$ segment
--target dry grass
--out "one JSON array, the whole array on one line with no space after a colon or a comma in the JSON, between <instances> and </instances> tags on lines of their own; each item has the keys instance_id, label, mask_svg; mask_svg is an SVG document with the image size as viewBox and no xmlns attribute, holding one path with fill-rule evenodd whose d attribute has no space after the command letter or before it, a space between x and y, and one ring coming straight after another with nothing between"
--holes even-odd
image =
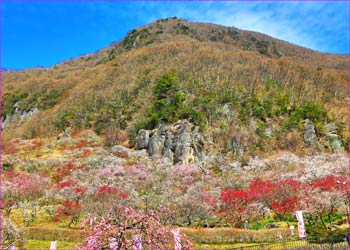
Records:
<instances>
[{"instance_id":1,"label":"dry grass","mask_svg":"<svg viewBox=\"0 0 350 250\"><path fill-rule=\"evenodd\" d=\"M253 230L230 228L209 228L211 229L203 228L181 228L181 231L194 241L194 242L204 244L224 244L239 243L246 242L244 243L261 242L272 242L280 239L281 236L286 239L289 238L289 231L287 228L275 229L257 230Z\"/></svg>"}]
</instances>

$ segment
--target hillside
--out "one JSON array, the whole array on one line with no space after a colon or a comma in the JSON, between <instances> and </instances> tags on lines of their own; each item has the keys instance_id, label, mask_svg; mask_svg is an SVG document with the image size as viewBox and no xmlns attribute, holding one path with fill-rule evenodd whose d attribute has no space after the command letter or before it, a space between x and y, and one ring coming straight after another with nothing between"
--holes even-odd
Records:
<instances>
[{"instance_id":1,"label":"hillside","mask_svg":"<svg viewBox=\"0 0 350 250\"><path fill-rule=\"evenodd\" d=\"M341 242L348 231L350 190L348 148L349 142L347 84L349 80L345 55L324 54L284 42L262 34L210 24L196 23L171 18L163 19L129 32L124 39L94 53L60 63L52 67L3 72L3 100L2 113L3 131L2 179L3 249L7 249L13 243L23 249L48 249L51 242L58 240L58 248L100 249L117 243L123 249L129 249L141 239L144 249L174 249L174 229L180 229L182 249L229 249L257 244L284 250L286 246L327 248L326 242ZM303 210L308 239L298 240L296 210ZM295 234L291 234L289 226L295 226Z\"/></svg>"},{"instance_id":2,"label":"hillside","mask_svg":"<svg viewBox=\"0 0 350 250\"><path fill-rule=\"evenodd\" d=\"M5 142L18 137L27 138L55 136L67 128L78 130L90 127L99 134L120 133L120 143L128 143L132 148L138 130L142 128L154 129L162 120L170 124L180 119L187 119L199 126L214 151L228 153L233 151L232 140L240 138L242 150L249 155L255 152L278 150L304 151L303 132L303 121L309 118L316 127L315 132L322 144L321 149L330 148L324 126L328 123L334 123L344 146L348 140L346 129L347 110L346 101L347 92L346 84L349 77L346 71L346 56L325 54L290 44L259 33L211 24L193 23L173 18L160 20L130 32L124 39L100 51L58 64L50 68L7 71L3 73L3 106L4 138ZM157 96L155 89L165 82L172 85L164 97ZM265 130L272 131L266 135ZM130 140L126 142L126 135Z\"/></svg>"}]
</instances>

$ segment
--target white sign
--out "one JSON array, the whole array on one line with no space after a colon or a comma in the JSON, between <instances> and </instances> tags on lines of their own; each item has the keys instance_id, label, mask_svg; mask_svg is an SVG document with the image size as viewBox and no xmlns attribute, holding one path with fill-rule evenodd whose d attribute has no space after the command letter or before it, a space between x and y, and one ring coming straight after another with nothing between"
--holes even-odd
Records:
<instances>
[{"instance_id":1,"label":"white sign","mask_svg":"<svg viewBox=\"0 0 350 250\"><path fill-rule=\"evenodd\" d=\"M290 228L290 232L292 237L294 237L294 229L295 229L293 225L291 225Z\"/></svg>"},{"instance_id":2,"label":"white sign","mask_svg":"<svg viewBox=\"0 0 350 250\"><path fill-rule=\"evenodd\" d=\"M301 238L305 238L306 236L306 234L304 224L303 216L302 211L296 211L296 215L298 222L298 227L299 237Z\"/></svg>"},{"instance_id":3,"label":"white sign","mask_svg":"<svg viewBox=\"0 0 350 250\"><path fill-rule=\"evenodd\" d=\"M57 241L52 241L50 245L50 250L57 250Z\"/></svg>"}]
</instances>

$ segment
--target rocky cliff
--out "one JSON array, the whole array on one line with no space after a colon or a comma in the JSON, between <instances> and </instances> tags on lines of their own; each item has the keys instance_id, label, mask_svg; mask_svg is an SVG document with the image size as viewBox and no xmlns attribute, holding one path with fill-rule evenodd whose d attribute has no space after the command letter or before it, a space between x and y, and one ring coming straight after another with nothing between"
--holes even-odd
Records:
<instances>
[{"instance_id":1,"label":"rocky cliff","mask_svg":"<svg viewBox=\"0 0 350 250\"><path fill-rule=\"evenodd\" d=\"M194 162L201 162L205 160L204 145L204 138L199 132L198 126L195 126L187 121L180 121L173 125L167 125L163 123L157 128L153 130L149 130L141 129L138 133L136 140L136 150L146 150L149 156L154 157L164 157L174 164L180 163L181 164L186 164Z\"/></svg>"}]
</instances>

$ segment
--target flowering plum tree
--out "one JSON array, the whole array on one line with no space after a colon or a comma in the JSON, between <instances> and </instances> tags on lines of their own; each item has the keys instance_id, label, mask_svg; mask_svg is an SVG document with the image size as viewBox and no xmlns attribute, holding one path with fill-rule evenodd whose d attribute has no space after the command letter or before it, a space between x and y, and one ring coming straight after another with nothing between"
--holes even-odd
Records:
<instances>
[{"instance_id":1,"label":"flowering plum tree","mask_svg":"<svg viewBox=\"0 0 350 250\"><path fill-rule=\"evenodd\" d=\"M249 202L249 194L247 190L238 190L224 189L221 193L221 199L224 203L224 208L223 206L222 211L220 214L225 218L227 222L230 221L234 221L238 224L242 223L245 219L244 217L243 219L244 212Z\"/></svg>"},{"instance_id":2,"label":"flowering plum tree","mask_svg":"<svg viewBox=\"0 0 350 250\"><path fill-rule=\"evenodd\" d=\"M200 183L197 183L197 185L193 185L188 188L185 193L179 193L177 197L174 198L173 206L176 214L176 224L186 224L187 226L191 226L193 222L200 223L206 223L206 219L214 212L215 204L214 197L201 187Z\"/></svg>"},{"instance_id":3,"label":"flowering plum tree","mask_svg":"<svg viewBox=\"0 0 350 250\"><path fill-rule=\"evenodd\" d=\"M91 215L96 216L105 216L112 211L119 215L118 211L122 208L122 206L126 205L129 194L121 189L117 189L116 187L107 185L101 185L96 191L96 192L83 202L84 210Z\"/></svg>"},{"instance_id":4,"label":"flowering plum tree","mask_svg":"<svg viewBox=\"0 0 350 250\"><path fill-rule=\"evenodd\" d=\"M299 199L299 191L301 186L300 182L292 179L277 181L267 181L259 179L256 179L252 181L247 189L231 190L233 189L223 189L221 192L221 199L223 202L223 206L221 213L225 218L240 224L245 220L244 215L250 214L250 212L246 211L248 206L252 203L260 204L272 210L278 218L283 218L287 214L293 213L297 207Z\"/></svg>"},{"instance_id":5,"label":"flowering plum tree","mask_svg":"<svg viewBox=\"0 0 350 250\"><path fill-rule=\"evenodd\" d=\"M301 202L302 207L306 212L305 216L308 223L312 226L317 226L321 224L324 229L331 230L333 229L332 217L337 214L339 208L341 204L344 199L344 195L343 191L345 187L337 183L338 180L341 180L345 177L331 175L329 176L315 180L310 184L303 187L305 194L304 198Z\"/></svg>"},{"instance_id":6,"label":"flowering plum tree","mask_svg":"<svg viewBox=\"0 0 350 250\"><path fill-rule=\"evenodd\" d=\"M67 225L70 229L73 224L77 224L81 214L81 205L79 201L73 201L65 200L58 209L57 212L55 219L57 221L61 220L65 220L67 221Z\"/></svg>"},{"instance_id":7,"label":"flowering plum tree","mask_svg":"<svg viewBox=\"0 0 350 250\"><path fill-rule=\"evenodd\" d=\"M143 212L141 213L129 207L125 207L120 215L119 223L111 217L87 218L83 223L84 227L87 232L88 236L81 245L80 250L92 250L113 249L117 250L128 249L140 249L141 244L146 249L170 249L174 248L174 237L171 229L166 227L161 224L160 219L157 214L157 210L149 210L147 213ZM182 249L193 249L192 244L182 235L180 234Z\"/></svg>"},{"instance_id":8,"label":"flowering plum tree","mask_svg":"<svg viewBox=\"0 0 350 250\"><path fill-rule=\"evenodd\" d=\"M75 181L71 179L67 179L62 181L55 186L59 194L63 196L64 200L61 205L57 210L57 213L55 217L55 221L64 220L67 222L67 225L70 229L73 224L77 224L82 212L81 207L81 202L87 189L87 188L81 186Z\"/></svg>"},{"instance_id":9,"label":"flowering plum tree","mask_svg":"<svg viewBox=\"0 0 350 250\"><path fill-rule=\"evenodd\" d=\"M3 206L5 210L5 215L9 216L11 212L11 208L15 205L18 205L19 202L27 201L27 202L35 200L42 196L45 190L49 183L49 179L36 174L18 172L16 171L11 170L7 171L4 171L3 178L2 188L2 192Z\"/></svg>"},{"instance_id":10,"label":"flowering plum tree","mask_svg":"<svg viewBox=\"0 0 350 250\"><path fill-rule=\"evenodd\" d=\"M52 175L52 179L55 183L59 183L61 181L67 176L71 175L71 174L73 171L78 169L82 167L80 166L78 166L72 163L73 162L68 162L68 163L60 165L57 169L56 171L57 172Z\"/></svg>"},{"instance_id":11,"label":"flowering plum tree","mask_svg":"<svg viewBox=\"0 0 350 250\"><path fill-rule=\"evenodd\" d=\"M285 215L294 213L297 209L298 203L300 199L300 190L302 186L302 183L296 180L290 179L285 180L277 181L273 191L272 189L273 195L272 193L273 198L269 205L269 206L275 213L277 217L281 219L285 217Z\"/></svg>"}]
</instances>

